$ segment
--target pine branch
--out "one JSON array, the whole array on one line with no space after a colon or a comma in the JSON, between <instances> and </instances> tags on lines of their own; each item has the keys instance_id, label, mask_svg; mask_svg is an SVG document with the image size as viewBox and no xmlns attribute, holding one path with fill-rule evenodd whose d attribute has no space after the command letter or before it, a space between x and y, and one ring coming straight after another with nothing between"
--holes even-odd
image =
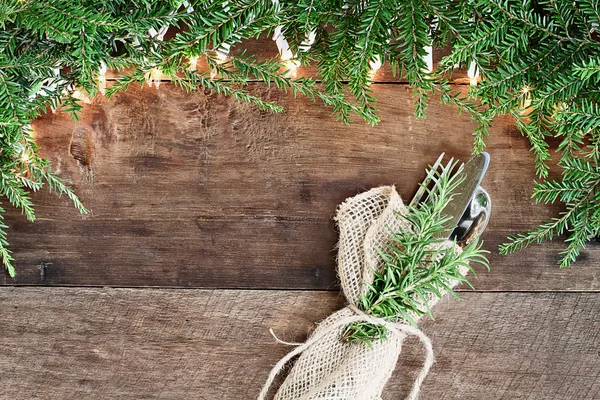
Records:
<instances>
[{"instance_id":1,"label":"pine branch","mask_svg":"<svg viewBox=\"0 0 600 400\"><path fill-rule=\"evenodd\" d=\"M536 173L540 178L548 178L549 166L547 161L551 160L547 138L551 136L546 126L548 122L544 120L544 115L538 110L534 108L529 115L524 116L522 112L518 112L514 109L510 109L510 113L514 118L517 126L521 132L529 141L531 147L530 151L534 152Z\"/></svg>"},{"instance_id":2,"label":"pine branch","mask_svg":"<svg viewBox=\"0 0 600 400\"><path fill-rule=\"evenodd\" d=\"M333 107L334 111L344 123L350 123L350 113L354 113L373 123L370 119L371 113L364 114L362 109L344 100L343 96L339 95L333 95L318 89L315 81L311 79L301 78L294 79L281 74L280 72L284 66L279 62L273 60L258 62L251 58L243 55L237 56L230 56L225 63L220 63L208 57L210 67L222 77L245 85L251 77L259 79L270 87L273 84L287 93L288 88L292 93L295 98L298 93L309 98L314 102L319 99L326 105Z\"/></svg>"},{"instance_id":3,"label":"pine branch","mask_svg":"<svg viewBox=\"0 0 600 400\"><path fill-rule=\"evenodd\" d=\"M461 268L466 268L474 273L471 263L479 263L489 268L481 242L477 239L464 248L462 252L457 252L453 243L449 244L438 238L439 233L446 231L449 218L442 214L445 207L452 199L454 190L461 181L460 177L452 172L453 166L434 172L435 190L430 191L426 200L415 207L409 207L406 214L398 214L399 218L405 219L408 224L408 229L398 232L394 232L389 244L385 249L380 249L382 264L381 269L375 272L375 279L369 286L369 291L360 298L358 306L366 313L393 322L404 321L416 326L415 318L427 314L434 318L428 304L432 296L441 298L445 291L460 298L450 287L456 282L470 284L466 277L462 275ZM370 343L387 338L387 331L385 327L366 323L357 323L347 326L344 335L346 340Z\"/></svg>"},{"instance_id":4,"label":"pine branch","mask_svg":"<svg viewBox=\"0 0 600 400\"><path fill-rule=\"evenodd\" d=\"M11 252L8 248L9 244L7 240L6 230L8 227L4 222L4 216L5 210L0 206L0 255L2 264L6 269L10 277L16 277L16 272L13 263L14 259L11 254Z\"/></svg>"},{"instance_id":5,"label":"pine branch","mask_svg":"<svg viewBox=\"0 0 600 400\"><path fill-rule=\"evenodd\" d=\"M560 41L570 41L575 40L568 36L564 36L556 32L552 29L552 25L548 23L546 17L535 13L533 9L528 10L522 7L516 11L509 6L506 7L498 1L494 0L489 0L489 3L493 6L497 7L509 19L523 24L524 26L532 28L548 36L559 40ZM505 2L508 4L511 2Z\"/></svg>"},{"instance_id":6,"label":"pine branch","mask_svg":"<svg viewBox=\"0 0 600 400\"><path fill-rule=\"evenodd\" d=\"M566 211L562 212L560 218L555 218L551 221L542 223L539 227L524 233L515 235L509 237L509 242L500 246L500 254L508 254L522 249L533 243L540 243L547 240L552 240L555 236L570 232L566 241L569 246L561 253L562 257L559 263L561 268L569 266L574 262L580 250L585 247L588 240L600 232L600 220L589 216L597 212L600 206L600 169L597 164L580 157L573 157L561 161L563 172L561 180L547 181L540 183L536 183L533 196L537 202L552 203L558 200L566 205Z\"/></svg>"}]
</instances>

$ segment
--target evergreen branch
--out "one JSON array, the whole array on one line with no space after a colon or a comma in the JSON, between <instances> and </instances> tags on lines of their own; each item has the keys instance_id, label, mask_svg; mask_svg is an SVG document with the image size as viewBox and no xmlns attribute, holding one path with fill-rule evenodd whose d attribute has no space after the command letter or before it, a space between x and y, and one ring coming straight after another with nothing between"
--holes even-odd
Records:
<instances>
[{"instance_id":1,"label":"evergreen branch","mask_svg":"<svg viewBox=\"0 0 600 400\"><path fill-rule=\"evenodd\" d=\"M81 13L79 14L71 12L67 9L61 8L54 6L52 2L48 2L43 6L57 13L65 16L73 20L77 20L83 23L90 25L94 25L106 27L117 28L121 27L121 23L113 23L103 20L101 14L89 13L86 17L85 13L85 9L82 7L76 7Z\"/></svg>"},{"instance_id":2,"label":"evergreen branch","mask_svg":"<svg viewBox=\"0 0 600 400\"><path fill-rule=\"evenodd\" d=\"M537 21L532 20L533 15L533 11L526 11L522 8L522 16L512 12L506 7L502 6L502 4L495 0L488 0L490 4L501 10L503 14L511 20L523 23L526 26L530 27L556 39L560 41L572 41L576 40L567 36L563 36L554 32L548 28L547 24L543 20L540 16Z\"/></svg>"},{"instance_id":3,"label":"evergreen branch","mask_svg":"<svg viewBox=\"0 0 600 400\"><path fill-rule=\"evenodd\" d=\"M545 178L548 176L549 168L547 161L551 159L549 149L549 145L546 139L549 135L544 126L543 115L539 110L535 109L527 117L511 108L510 113L514 118L520 132L528 139L531 147L530 151L534 152L536 173L540 177Z\"/></svg>"},{"instance_id":4,"label":"evergreen branch","mask_svg":"<svg viewBox=\"0 0 600 400\"><path fill-rule=\"evenodd\" d=\"M551 56L553 51L557 49L561 44L560 40L554 44L550 51L544 53L539 59L523 68L516 71L503 76L500 79L492 81L483 85L481 91L498 86L508 81L512 80L516 77L524 74L533 68L537 68L541 66L545 60Z\"/></svg>"},{"instance_id":5,"label":"evergreen branch","mask_svg":"<svg viewBox=\"0 0 600 400\"><path fill-rule=\"evenodd\" d=\"M88 214L89 212L78 197L77 197L72 188L64 184L62 180L51 172L46 165L41 167L37 165L30 166L31 175L41 178L36 182L47 182L50 191L56 192L59 196L63 194L71 201L80 214ZM45 164L48 160L43 160Z\"/></svg>"},{"instance_id":6,"label":"evergreen branch","mask_svg":"<svg viewBox=\"0 0 600 400\"><path fill-rule=\"evenodd\" d=\"M454 68L454 64L462 62L468 62L470 57L475 55L475 51L470 49L477 49L479 44L481 43L485 45L491 41L495 40L496 35L504 30L508 24L507 20L498 24L491 31L485 31L481 34L479 36L462 39L463 44L454 46L452 53L443 60L442 64L446 66L444 73Z\"/></svg>"},{"instance_id":7,"label":"evergreen branch","mask_svg":"<svg viewBox=\"0 0 600 400\"><path fill-rule=\"evenodd\" d=\"M10 277L12 278L16 276L16 272L13 264L14 260L10 250L8 248L9 244L7 240L7 236L6 231L8 228L4 221L4 215L5 211L4 208L0 207L0 255L3 266L5 267Z\"/></svg>"},{"instance_id":8,"label":"evergreen branch","mask_svg":"<svg viewBox=\"0 0 600 400\"><path fill-rule=\"evenodd\" d=\"M580 6L577 8L590 16L595 16L595 22L598 23L600 22L600 4L595 0L585 0L581 1L579 0L576 2Z\"/></svg>"},{"instance_id":9,"label":"evergreen branch","mask_svg":"<svg viewBox=\"0 0 600 400\"><path fill-rule=\"evenodd\" d=\"M581 65L576 65L575 70L581 78L585 80L589 80L596 77L596 80L600 79L600 63L596 60L591 59L587 64Z\"/></svg>"},{"instance_id":10,"label":"evergreen branch","mask_svg":"<svg viewBox=\"0 0 600 400\"><path fill-rule=\"evenodd\" d=\"M4 104L4 110L8 109L11 113L13 122L17 122L21 120L16 104L13 97L15 97L14 88L12 92L6 79L3 73L0 70L0 84L1 82L0 91L0 105Z\"/></svg>"},{"instance_id":11,"label":"evergreen branch","mask_svg":"<svg viewBox=\"0 0 600 400\"><path fill-rule=\"evenodd\" d=\"M600 186L600 169L583 158L570 158L560 162L563 169L562 180L536 183L533 196L537 202L551 203L558 200L566 204L567 210L561 213L560 218L555 218L551 221L542 223L539 227L521 234L509 236L509 242L500 246L500 254L508 254L522 249L533 243L540 243L547 240L552 240L555 235L561 235L567 231L571 232L566 241L568 246L561 254L559 264L561 268L569 266L574 262L581 248L585 247L587 239L599 233L599 221L590 219L589 215L597 211L600 206L600 197L598 193Z\"/></svg>"},{"instance_id":12,"label":"evergreen branch","mask_svg":"<svg viewBox=\"0 0 600 400\"><path fill-rule=\"evenodd\" d=\"M3 171L0 171L0 189L2 194L9 199L10 203L15 207L20 209L26 216L28 220L32 222L35 221L35 217L33 209L33 205L30 198L22 187L19 181L15 179L13 174L8 174Z\"/></svg>"},{"instance_id":13,"label":"evergreen branch","mask_svg":"<svg viewBox=\"0 0 600 400\"><path fill-rule=\"evenodd\" d=\"M268 112L278 113L282 112L284 108L270 101L266 101L259 97L250 94L246 90L234 87L231 82L209 79L207 74L196 74L185 72L187 78L183 79L173 75L171 77L172 82L188 91L196 90L200 87L210 90L210 92L233 97L238 101L252 104L260 110Z\"/></svg>"},{"instance_id":14,"label":"evergreen branch","mask_svg":"<svg viewBox=\"0 0 600 400\"><path fill-rule=\"evenodd\" d=\"M462 179L459 175L451 173L455 164L440 171L427 171L433 176L436 183L435 190L429 192L427 199L415 207L409 207L406 214L398 214L398 218L403 218L407 223L407 229L399 232L393 232L388 247L379 251L382 262L381 268L375 272L374 281L369 284L369 291L359 299L358 305L365 313L394 322L401 321L416 325L415 319L427 313L433 318L428 302L434 297L442 297L444 291L458 297L451 287L455 282L462 282L470 285L466 277L461 274L461 267L473 271L471 264L478 263L490 268L480 241L476 239L461 251L456 251L454 243L445 243L444 239L438 239L439 234L447 230L448 217L442 214L445 207L452 199L454 191ZM344 336L347 341L360 341L369 343L387 338L387 328L369 323L353 323L345 329Z\"/></svg>"},{"instance_id":15,"label":"evergreen branch","mask_svg":"<svg viewBox=\"0 0 600 400\"><path fill-rule=\"evenodd\" d=\"M349 114L352 112L362 117L369 122L374 123L371 119L371 114L365 114L362 109L352 104L346 100L340 95L333 95L322 91L317 88L315 81L311 79L301 78L294 79L286 76L282 76L279 72L282 67L281 63L273 61L268 61L258 62L249 57L242 56L230 56L226 64L220 64L209 59L210 66L218 73L224 77L233 80L240 77L244 78L238 82L245 84L251 76L260 79L269 86L273 83L279 88L286 92L290 89L295 98L298 93L310 98L314 103L318 97L325 105L333 106L335 112L343 122L350 123ZM234 68L233 70L226 68L229 63Z\"/></svg>"}]
</instances>

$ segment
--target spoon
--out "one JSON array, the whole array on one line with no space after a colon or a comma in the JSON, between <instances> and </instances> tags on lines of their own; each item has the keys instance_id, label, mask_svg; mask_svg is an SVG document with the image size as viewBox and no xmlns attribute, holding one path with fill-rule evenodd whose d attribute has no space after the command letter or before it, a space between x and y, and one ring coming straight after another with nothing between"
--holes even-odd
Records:
<instances>
[{"instance_id":1,"label":"spoon","mask_svg":"<svg viewBox=\"0 0 600 400\"><path fill-rule=\"evenodd\" d=\"M485 229L489 221L491 214L491 199L488 193L480 185L476 190L474 196L450 237L451 241L454 238L460 247L464 247L471 243L473 239L480 236Z\"/></svg>"}]
</instances>

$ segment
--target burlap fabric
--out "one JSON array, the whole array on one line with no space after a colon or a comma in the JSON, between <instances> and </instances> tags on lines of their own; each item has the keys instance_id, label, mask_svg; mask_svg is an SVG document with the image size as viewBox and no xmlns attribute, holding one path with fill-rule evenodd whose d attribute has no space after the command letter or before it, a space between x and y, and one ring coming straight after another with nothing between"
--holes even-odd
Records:
<instances>
[{"instance_id":1,"label":"burlap fabric","mask_svg":"<svg viewBox=\"0 0 600 400\"><path fill-rule=\"evenodd\" d=\"M433 352L428 338L420 331L402 321L395 323L363 314L357 307L358 300L368 289L367 284L374 279L373 271L378 270L383 262L378 250L385 250L392 232L407 229L407 222L400 215L407 211L393 185L373 189L348 199L338 207L335 218L339 228L338 272L343 291L349 303L347 307L334 313L319 324L308 340L294 349L274 367L259 397L264 400L275 377L292 357L300 355L275 396L275 400L305 400L316 399L339 400L378 400L396 365L404 339L410 334L418 336L425 346L427 354L423 369L413 384L413 389L407 398L413 399L417 397L421 384L433 362ZM389 331L388 339L368 345L360 342L347 343L340 338L347 324L358 321L366 321L387 326ZM427 303L431 306L440 299L432 296ZM464 268L463 275L468 271ZM458 282L452 282L453 287Z\"/></svg>"}]
</instances>

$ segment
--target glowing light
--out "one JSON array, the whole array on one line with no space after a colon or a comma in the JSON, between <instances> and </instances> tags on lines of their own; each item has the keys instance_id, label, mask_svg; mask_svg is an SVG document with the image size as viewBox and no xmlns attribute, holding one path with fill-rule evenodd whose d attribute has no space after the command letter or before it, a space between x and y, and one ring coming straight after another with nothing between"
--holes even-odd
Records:
<instances>
[{"instance_id":1,"label":"glowing light","mask_svg":"<svg viewBox=\"0 0 600 400\"><path fill-rule=\"evenodd\" d=\"M105 95L106 91L106 77L105 75L107 71L107 67L105 63L101 61L101 66L99 72L98 80L98 84L99 90L102 95Z\"/></svg>"},{"instance_id":2,"label":"glowing light","mask_svg":"<svg viewBox=\"0 0 600 400\"><path fill-rule=\"evenodd\" d=\"M192 56L189 60L189 71L192 72L196 71L197 69L197 65L198 57L196 56Z\"/></svg>"},{"instance_id":3,"label":"glowing light","mask_svg":"<svg viewBox=\"0 0 600 400\"><path fill-rule=\"evenodd\" d=\"M98 83L99 89L102 95L105 95L106 89L106 78L104 75L100 75L98 78Z\"/></svg>"},{"instance_id":4,"label":"glowing light","mask_svg":"<svg viewBox=\"0 0 600 400\"><path fill-rule=\"evenodd\" d=\"M532 102L531 95L532 88L528 86L524 86L521 90L524 96L523 97L521 101L521 108L524 109L529 108Z\"/></svg>"},{"instance_id":5,"label":"glowing light","mask_svg":"<svg viewBox=\"0 0 600 400\"><path fill-rule=\"evenodd\" d=\"M75 90L74 92L73 90L72 97L74 98L84 102L86 104L91 104L92 102L90 98L84 93L79 90Z\"/></svg>"},{"instance_id":6,"label":"glowing light","mask_svg":"<svg viewBox=\"0 0 600 400\"><path fill-rule=\"evenodd\" d=\"M162 74L160 69L155 67L145 74L146 83L147 83L149 87L152 87L154 83L156 88L159 88L161 82L161 78Z\"/></svg>"},{"instance_id":7,"label":"glowing light","mask_svg":"<svg viewBox=\"0 0 600 400\"><path fill-rule=\"evenodd\" d=\"M153 68L152 71L152 78L154 82L156 88L159 88L161 81L161 74L162 76L160 69L157 68Z\"/></svg>"},{"instance_id":8,"label":"glowing light","mask_svg":"<svg viewBox=\"0 0 600 400\"><path fill-rule=\"evenodd\" d=\"M291 59L285 61L284 64L287 71L286 76L293 78L297 78L297 69L300 65L300 62L296 60Z\"/></svg>"},{"instance_id":9,"label":"glowing light","mask_svg":"<svg viewBox=\"0 0 600 400\"><path fill-rule=\"evenodd\" d=\"M300 65L299 61L294 59L294 55L289 46L289 45L282 32L282 26L278 26L275 30L273 37L273 39L276 43L280 56L281 62L282 60L287 71L286 76L291 77L297 77L297 69Z\"/></svg>"},{"instance_id":10,"label":"glowing light","mask_svg":"<svg viewBox=\"0 0 600 400\"><path fill-rule=\"evenodd\" d=\"M370 64L369 79L371 81L373 81L375 76L377 72L381 67L382 65L380 57L377 55L368 63Z\"/></svg>"},{"instance_id":11,"label":"glowing light","mask_svg":"<svg viewBox=\"0 0 600 400\"><path fill-rule=\"evenodd\" d=\"M469 76L470 83L471 85L476 86L479 80L480 72L479 74L479 69L474 61L471 61L467 73L468 78Z\"/></svg>"}]
</instances>

